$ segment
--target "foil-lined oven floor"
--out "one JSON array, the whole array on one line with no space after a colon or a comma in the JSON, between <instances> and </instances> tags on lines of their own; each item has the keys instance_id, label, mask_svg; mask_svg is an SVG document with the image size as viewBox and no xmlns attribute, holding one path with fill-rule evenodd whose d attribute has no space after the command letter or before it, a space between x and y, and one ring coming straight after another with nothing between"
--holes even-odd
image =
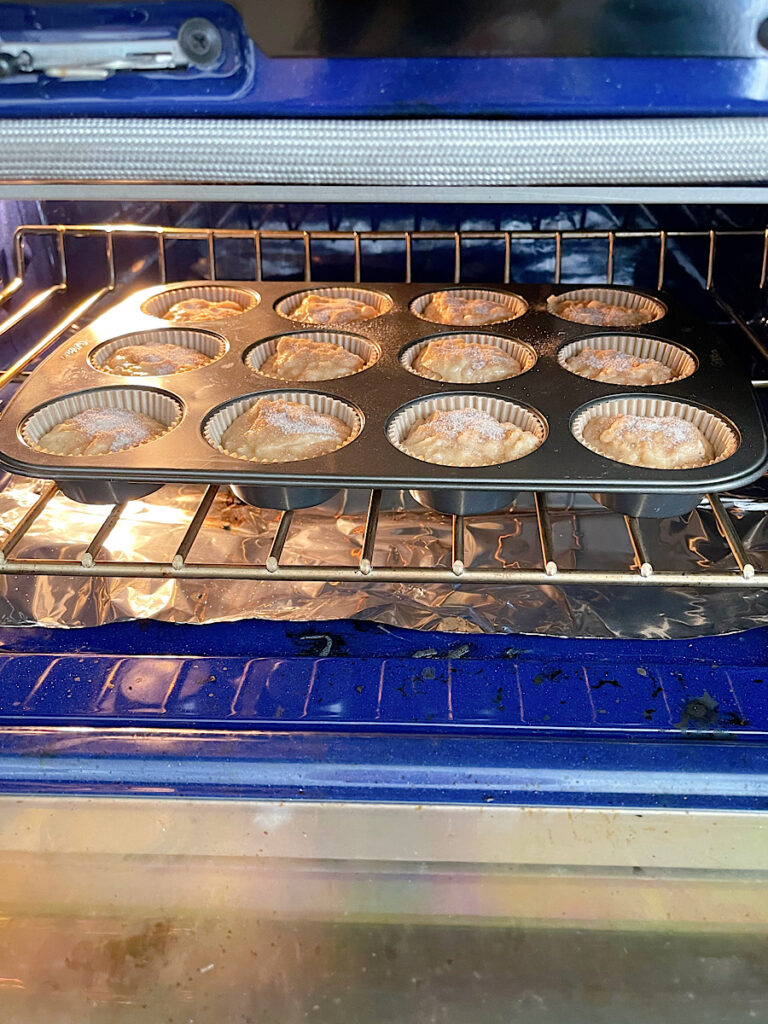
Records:
<instances>
[{"instance_id":1,"label":"foil-lined oven floor","mask_svg":"<svg viewBox=\"0 0 768 1024\"><path fill-rule=\"evenodd\" d=\"M762 588L741 589L550 585L476 585L460 583L307 582L7 575L0 578L0 619L4 624L79 627L130 619L150 618L179 623L203 623L251 618L290 620L365 619L409 628L464 632L511 632L568 636L611 636L676 639L726 633L768 623L768 593ZM623 518L598 507L587 495L549 495L553 553L560 569L628 570L634 558ZM169 561L201 499L199 486L167 487L146 499L129 503L107 541L101 557L114 561ZM365 528L366 494L349 491L323 505L296 513L280 564L354 565L359 556ZM451 566L451 519L419 508L405 492L384 493L376 543L377 566ZM250 564L266 562L279 514L240 504L224 488L217 496L191 551L193 561ZM733 567L733 558L706 505L681 518L642 521L643 542L654 563L686 574ZM469 517L465 522L465 565L537 567L542 553L531 496L522 496L515 510L504 515ZM75 503L57 493L14 552L14 557L79 560L109 508ZM755 568L768 570L768 518L764 501L742 499L726 502ZM43 482L12 477L0 494L0 539L6 536L46 486Z\"/></svg>"}]
</instances>

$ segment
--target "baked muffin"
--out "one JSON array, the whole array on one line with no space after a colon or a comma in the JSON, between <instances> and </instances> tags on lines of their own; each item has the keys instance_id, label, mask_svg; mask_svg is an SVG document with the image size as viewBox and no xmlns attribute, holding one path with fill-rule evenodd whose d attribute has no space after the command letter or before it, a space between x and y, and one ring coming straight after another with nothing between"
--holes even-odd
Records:
<instances>
[{"instance_id":1,"label":"baked muffin","mask_svg":"<svg viewBox=\"0 0 768 1024\"><path fill-rule=\"evenodd\" d=\"M482 297L463 297L451 291L435 292L429 303L420 315L425 319L441 324L460 326L479 326L509 319L514 316L515 310L513 304Z\"/></svg>"},{"instance_id":2,"label":"baked muffin","mask_svg":"<svg viewBox=\"0 0 768 1024\"><path fill-rule=\"evenodd\" d=\"M264 397L257 400L252 407L235 419L223 433L219 445L230 454L258 462L286 462L307 459L326 454L341 447L352 433L351 427L335 416L318 412L307 405L278 397Z\"/></svg>"},{"instance_id":3,"label":"baked muffin","mask_svg":"<svg viewBox=\"0 0 768 1024\"><path fill-rule=\"evenodd\" d=\"M118 452L144 443L165 432L167 428L155 419L128 409L116 408L91 408L82 411L56 425L37 440L36 447L50 453L69 456L96 455Z\"/></svg>"},{"instance_id":4,"label":"baked muffin","mask_svg":"<svg viewBox=\"0 0 768 1024\"><path fill-rule=\"evenodd\" d=\"M371 319L379 315L379 310L366 302L347 296L334 296L311 292L304 296L301 302L290 314L290 318L299 322L323 326L339 325L362 319Z\"/></svg>"},{"instance_id":5,"label":"baked muffin","mask_svg":"<svg viewBox=\"0 0 768 1024\"><path fill-rule=\"evenodd\" d=\"M653 310L645 308L635 308L609 303L594 299L588 300L568 300L557 304L554 308L556 315L569 321L596 326L611 327L627 327L636 326L647 323L655 319Z\"/></svg>"},{"instance_id":6,"label":"baked muffin","mask_svg":"<svg viewBox=\"0 0 768 1024\"><path fill-rule=\"evenodd\" d=\"M657 417L626 415L612 416L596 416L586 422L583 431L584 441L595 450L613 460L627 464L659 469L686 469L705 466L714 460L715 454L713 446L693 423L678 416L661 416Z\"/></svg>"},{"instance_id":7,"label":"baked muffin","mask_svg":"<svg viewBox=\"0 0 768 1024\"><path fill-rule=\"evenodd\" d=\"M538 447L542 440L532 432L523 430L511 423L502 422L483 410L472 406L453 410L437 410L413 425L400 443L401 448L410 455L423 461L444 465L475 467L505 463L523 457Z\"/></svg>"},{"instance_id":8,"label":"baked muffin","mask_svg":"<svg viewBox=\"0 0 768 1024\"><path fill-rule=\"evenodd\" d=\"M229 318L244 313L244 307L232 300L211 301L200 297L194 297L181 300L170 307L163 315L163 319L175 324L187 324L207 322Z\"/></svg>"},{"instance_id":9,"label":"baked muffin","mask_svg":"<svg viewBox=\"0 0 768 1024\"><path fill-rule=\"evenodd\" d=\"M334 343L314 340L310 338L287 336L278 339L275 352L258 367L259 373L286 380L303 382L328 380L343 377L360 371L365 365L364 360L358 355Z\"/></svg>"},{"instance_id":10,"label":"baked muffin","mask_svg":"<svg viewBox=\"0 0 768 1024\"><path fill-rule=\"evenodd\" d=\"M118 374L130 376L165 376L205 366L211 362L210 357L196 349L168 343L158 343L142 345L127 345L115 350L99 368Z\"/></svg>"},{"instance_id":11,"label":"baked muffin","mask_svg":"<svg viewBox=\"0 0 768 1024\"><path fill-rule=\"evenodd\" d=\"M645 386L663 384L673 379L675 375L672 369L660 361L652 358L643 358L632 354L611 349L585 348L565 360L565 366L573 373L592 380L621 385Z\"/></svg>"},{"instance_id":12,"label":"baked muffin","mask_svg":"<svg viewBox=\"0 0 768 1024\"><path fill-rule=\"evenodd\" d=\"M429 378L448 382L469 384L495 381L519 375L523 369L521 362L500 346L492 343L480 343L449 336L435 339L427 343L416 356L411 366L414 371Z\"/></svg>"}]
</instances>

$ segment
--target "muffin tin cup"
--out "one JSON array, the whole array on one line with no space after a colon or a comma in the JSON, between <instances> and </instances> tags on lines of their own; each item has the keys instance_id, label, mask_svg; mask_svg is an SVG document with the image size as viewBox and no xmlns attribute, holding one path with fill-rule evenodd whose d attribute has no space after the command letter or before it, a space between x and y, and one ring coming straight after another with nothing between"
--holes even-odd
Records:
<instances>
[{"instance_id":1,"label":"muffin tin cup","mask_svg":"<svg viewBox=\"0 0 768 1024\"><path fill-rule=\"evenodd\" d=\"M315 342L334 344L356 355L363 360L364 364L360 369L340 376L312 380L305 383L321 383L325 380L336 380L355 375L375 364L380 354L377 346L365 338L339 331L309 331L285 333L255 344L245 355L245 364L253 371L267 377L271 380L282 381L287 380L265 372L262 368L264 363L276 353L278 343L284 338L308 339L310 343ZM301 384L300 380L291 380L290 383Z\"/></svg>"},{"instance_id":2,"label":"muffin tin cup","mask_svg":"<svg viewBox=\"0 0 768 1024\"><path fill-rule=\"evenodd\" d=\"M412 300L410 310L414 315L429 323L441 324L457 328L477 328L505 323L520 317L528 310L528 303L522 296L509 292L503 292L480 288L454 287L446 287L425 293ZM448 291L459 298L470 299L483 299L510 306L510 315L500 320L492 320L482 324L469 325L455 324L446 324L442 321L435 320L425 315L425 311L435 296Z\"/></svg>"},{"instance_id":3,"label":"muffin tin cup","mask_svg":"<svg viewBox=\"0 0 768 1024\"><path fill-rule=\"evenodd\" d=\"M509 380L521 376L532 368L536 362L536 353L533 347L516 339L485 333L453 332L455 333L434 335L411 344L399 354L399 362L410 372L426 380L440 381L462 387L473 386L470 384L447 381L443 378L430 374L415 368L413 364L419 355L431 342L458 339L467 343L494 346L502 350L521 364L521 372L490 381L478 382L478 386L502 380Z\"/></svg>"},{"instance_id":4,"label":"muffin tin cup","mask_svg":"<svg viewBox=\"0 0 768 1024\"><path fill-rule=\"evenodd\" d=\"M523 430L533 432L540 440L540 446L547 438L547 423L539 413L508 400L487 395L465 394L447 394L418 401L397 411L387 425L387 438L394 447L414 459L402 442L416 423L425 419L434 412L467 408L475 408L487 413L502 423L511 423ZM412 496L422 505L445 514L468 515L492 513L508 507L515 501L520 489L495 489L473 490L462 488L411 489ZM470 472L473 467L460 467Z\"/></svg>"},{"instance_id":5,"label":"muffin tin cup","mask_svg":"<svg viewBox=\"0 0 768 1024\"><path fill-rule=\"evenodd\" d=\"M83 411L94 408L112 408L125 409L148 416L164 425L168 429L150 440L121 450L123 452L154 442L175 428L181 420L183 412L181 404L171 396L155 390L115 387L87 391L55 399L31 414L22 422L19 432L25 444L48 455L53 455L38 447L39 440L58 424ZM147 496L158 489L158 484L139 480L113 479L106 476L94 479L67 479L59 481L60 490L68 497L79 502L96 504L122 502ZM59 459L66 458L68 462L76 462L78 456L54 456ZM121 453L117 452L98 457L107 460Z\"/></svg>"},{"instance_id":6,"label":"muffin tin cup","mask_svg":"<svg viewBox=\"0 0 768 1024\"><path fill-rule=\"evenodd\" d=\"M312 294L335 298L350 298L364 303L378 310L377 317L387 313L392 308L392 301L389 295L375 290L354 286L319 286L305 288L283 298L276 303L274 308L279 315L296 323L305 323L310 327L314 326L343 329L346 323L363 323L375 318L359 318L335 325L317 325L310 321L299 320L294 317L295 312L301 304L305 297Z\"/></svg>"},{"instance_id":7,"label":"muffin tin cup","mask_svg":"<svg viewBox=\"0 0 768 1024\"><path fill-rule=\"evenodd\" d=\"M641 310L648 313L648 320L639 325L604 325L605 329L615 330L625 327L632 329L660 320L667 314L667 306L657 299L636 291L607 287L587 287L573 290L549 296L546 304L547 312L570 323L579 323L582 327L599 328L601 325L574 320L561 316L559 311L566 302L583 302L596 301L633 310Z\"/></svg>"},{"instance_id":8,"label":"muffin tin cup","mask_svg":"<svg viewBox=\"0 0 768 1024\"><path fill-rule=\"evenodd\" d=\"M732 456L739 446L740 440L734 428L720 416L708 410L673 400L637 396L600 402L578 412L572 422L573 436L586 448L605 459L615 462L619 461L604 454L585 440L583 434L586 424L597 417L625 415L659 417L678 417L694 424L714 448L716 456L708 465L713 465ZM641 494L631 493L591 492L591 496L600 504L624 515L655 518L665 518L690 512L703 497L705 492L680 492L672 494L649 490ZM668 470L656 469L657 474Z\"/></svg>"},{"instance_id":9,"label":"muffin tin cup","mask_svg":"<svg viewBox=\"0 0 768 1024\"><path fill-rule=\"evenodd\" d=\"M251 408L261 398L279 398L307 406L316 412L337 417L350 427L352 433L343 443L325 454L331 454L351 444L360 434L363 424L360 415L352 406L331 396L310 392L273 392L253 394L227 404L213 413L204 425L203 434L209 444L227 457L258 465L270 465L271 463L248 458L228 451L221 442L222 436L233 422ZM230 485L232 491L241 500L254 506L289 510L307 508L324 502L338 493L339 488L306 487L279 485ZM315 456L308 459L291 460L299 464L309 462L321 456Z\"/></svg>"},{"instance_id":10,"label":"muffin tin cup","mask_svg":"<svg viewBox=\"0 0 768 1024\"><path fill-rule=\"evenodd\" d=\"M173 376L177 373L187 373L203 367L194 367L178 370L170 374L125 374L104 365L114 353L127 346L150 346L160 344L171 344L176 346L201 352L212 362L222 357L227 351L227 343L224 338L211 332L172 327L165 329L136 332L132 334L122 335L98 346L89 355L89 362L97 369L114 377L141 378L148 376Z\"/></svg>"},{"instance_id":11,"label":"muffin tin cup","mask_svg":"<svg viewBox=\"0 0 768 1024\"><path fill-rule=\"evenodd\" d=\"M256 307L260 301L260 293L243 287L235 287L214 282L202 282L198 284L180 286L170 285L164 290L151 296L142 303L141 311L150 316L163 319L172 306L179 302L189 299L204 299L210 302L232 301L239 304L245 313ZM241 313L234 312L226 317L215 317L207 321L201 320L188 324L171 324L172 327L192 330L199 324L225 322L241 316Z\"/></svg>"},{"instance_id":12,"label":"muffin tin cup","mask_svg":"<svg viewBox=\"0 0 768 1024\"><path fill-rule=\"evenodd\" d=\"M176 326L151 320L142 310L153 297L200 287L200 281L143 289L115 304L52 351L9 398L0 415L0 464L10 472L54 480L66 491L78 487L77 499L103 503L144 495L164 483L232 486L245 499L264 507L299 508L323 501L342 488L385 488L412 491L434 508L466 515L508 507L519 491L574 491L597 494L605 503L631 501L627 514L673 515L683 499L690 507L701 494L743 488L761 475L768 461L768 443L757 397L739 360L728 345L675 301L664 298L667 313L661 322L637 331L605 330L551 317L545 310L547 297L561 288L547 285L491 286L498 293L520 292L529 306L525 316L484 329L431 328L410 309L414 300L447 287L441 283L383 283L367 290L383 295L392 308L375 318L322 333L355 335L374 345L379 357L365 372L323 382L290 383L259 375L245 363L251 351L285 333L316 333L297 322L290 327L276 309L286 299L313 290L359 293L366 289L329 282L292 285L277 281L257 283L261 301L239 316L207 325ZM678 471L649 470L608 460L578 443L570 429L574 416L596 405L629 397L673 401L712 411L734 426L741 443L731 456L702 469ZM516 461L486 467L453 467L423 462L407 455L389 442L386 430L398 411L423 401L460 395L505 401L539 413L548 431L545 444ZM234 403L255 401L262 394L324 395L327 401L355 411L356 431L363 417L365 428L357 439L330 454L288 463L260 463L228 455L205 440L204 429L225 408L234 419ZM56 397L97 392L162 392L184 413L176 427L153 441L109 455L73 457L52 456L29 447L19 432L39 411L56 407ZM573 375L558 365L557 354L565 345L611 339L622 332L689 349L699 364L694 375L656 389L628 389ZM399 356L433 336L445 334L486 334L531 346L538 358L526 373L479 387L430 380L408 371ZM224 337L228 351L205 367L158 378L109 377L89 359L102 346L134 332L147 330L168 337L180 330ZM248 293L250 285L226 280L216 286Z\"/></svg>"},{"instance_id":13,"label":"muffin tin cup","mask_svg":"<svg viewBox=\"0 0 768 1024\"><path fill-rule=\"evenodd\" d=\"M620 334L605 335L601 334L582 338L567 344L560 348L557 354L557 361L564 370L584 379L594 379L569 368L566 361L584 350L612 350L642 359L654 359L661 363L673 373L673 378L660 384L644 385L633 383L625 385L603 381L599 383L610 383L612 387L660 387L675 383L692 375L698 367L698 362L693 354L680 346L654 338Z\"/></svg>"}]
</instances>

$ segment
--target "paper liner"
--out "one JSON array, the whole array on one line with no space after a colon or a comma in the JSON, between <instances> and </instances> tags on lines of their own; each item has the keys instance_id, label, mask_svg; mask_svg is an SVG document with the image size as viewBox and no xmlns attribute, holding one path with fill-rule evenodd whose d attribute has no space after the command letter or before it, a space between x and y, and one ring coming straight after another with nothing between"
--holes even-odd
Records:
<instances>
[{"instance_id":1,"label":"paper liner","mask_svg":"<svg viewBox=\"0 0 768 1024\"><path fill-rule=\"evenodd\" d=\"M287 296L276 303L274 308L279 315L298 323L304 322L294 318L293 314L307 295L313 294L337 298L350 298L367 304L377 309L379 315L386 313L392 308L392 299L385 293L353 286L326 287L307 288ZM375 318L357 318L357 321L347 321L353 323L362 320ZM338 324L336 328L341 329L347 325ZM308 326L314 326L309 321Z\"/></svg>"},{"instance_id":2,"label":"paper liner","mask_svg":"<svg viewBox=\"0 0 768 1024\"><path fill-rule=\"evenodd\" d=\"M337 417L350 427L352 432L341 444L322 455L326 455L339 450L355 440L362 430L363 422L361 414L352 406L341 400L320 393L279 391L251 394L220 407L212 412L204 423L203 433L207 442L223 454L241 461L263 464L279 463L284 460L265 460L253 459L230 452L221 443L222 436L229 426L241 415L247 411L261 398L280 399L305 405L317 412ZM303 462L307 459L295 459L288 461ZM319 454L308 458L320 458Z\"/></svg>"},{"instance_id":3,"label":"paper liner","mask_svg":"<svg viewBox=\"0 0 768 1024\"><path fill-rule=\"evenodd\" d=\"M646 323L657 321L667 314L666 306L659 300L632 291L606 287L596 287L578 289L551 296L547 299L547 312L571 323L580 323L584 326L593 329L601 327L597 324L585 324L580 321L560 316L558 309L566 302L578 302L597 301L630 309L647 311L649 318ZM617 325L604 325L609 328ZM626 328L632 325L619 325Z\"/></svg>"},{"instance_id":4,"label":"paper liner","mask_svg":"<svg viewBox=\"0 0 768 1024\"><path fill-rule=\"evenodd\" d=\"M487 322L488 326L506 322L520 317L528 310L528 303L520 296L513 293L503 292L479 288L444 288L419 296L410 303L410 311L419 318L431 323L443 323L425 316L424 312L436 294L450 292L461 298L472 299L476 298L488 300L508 305L510 309L510 315L502 320L492 320ZM485 325L480 324L476 325L448 324L444 326L465 327L480 327Z\"/></svg>"},{"instance_id":5,"label":"paper liner","mask_svg":"<svg viewBox=\"0 0 768 1024\"><path fill-rule=\"evenodd\" d=\"M714 448L716 457L704 465L712 465L733 455L739 446L740 439L736 428L718 414L699 407L677 401L648 397L632 397L609 400L592 405L577 412L571 423L572 435L585 447L604 458L614 462L620 461L600 451L585 441L583 434L586 424L595 417L626 415L650 417L680 417L694 424ZM671 471L660 467L646 467L663 472Z\"/></svg>"},{"instance_id":6,"label":"paper liner","mask_svg":"<svg viewBox=\"0 0 768 1024\"><path fill-rule=\"evenodd\" d=\"M330 331L310 331L294 332L280 335L258 343L245 353L245 363L248 368L276 380L286 379L265 372L260 368L268 358L275 354L279 341L283 338L305 338L312 342L325 342L334 344L360 357L365 365L356 371L339 376L322 379L339 379L359 373L376 363L380 355L380 351L376 345L367 339L352 334ZM311 383L319 382L315 379Z\"/></svg>"},{"instance_id":7,"label":"paper liner","mask_svg":"<svg viewBox=\"0 0 768 1024\"><path fill-rule=\"evenodd\" d=\"M520 363L522 368L519 374L513 374L490 381L476 383L492 383L524 374L534 366L537 358L534 348L528 344L521 341L485 333L456 332L447 334L434 335L407 346L399 355L399 361L408 371L421 378L455 384L461 382L447 381L443 378L414 368L413 363L430 342L448 339L457 339L470 343L493 345L503 350Z\"/></svg>"},{"instance_id":8,"label":"paper liner","mask_svg":"<svg viewBox=\"0 0 768 1024\"><path fill-rule=\"evenodd\" d=\"M558 351L557 358L559 365L568 372L586 379L593 379L572 369L566 365L566 361L580 352L588 349L597 350L609 349L635 356L642 359L654 359L662 363L672 371L674 376L663 384L645 385L634 382L624 385L613 383L615 387L645 387L654 386L661 387L691 376L698 369L698 362L694 354L677 345L652 338L619 334L614 335L600 335L585 337L567 344ZM604 380L598 383L611 383Z\"/></svg>"},{"instance_id":9,"label":"paper liner","mask_svg":"<svg viewBox=\"0 0 768 1024\"><path fill-rule=\"evenodd\" d=\"M511 401L486 395L466 394L447 394L417 401L397 411L389 421L386 430L388 440L403 453L413 458L417 458L403 446L403 440L417 422L425 419L435 411L449 411L469 407L482 410L503 423L511 423L522 430L534 433L543 444L547 436L548 430L546 421L542 415L531 408L519 405ZM471 465L460 468L472 469ZM450 465L445 463L433 463L439 465Z\"/></svg>"},{"instance_id":10,"label":"paper liner","mask_svg":"<svg viewBox=\"0 0 768 1024\"><path fill-rule=\"evenodd\" d=\"M242 306L244 312L257 306L260 301L260 295L255 291L219 285L214 282L202 282L198 285L180 286L170 285L167 289L145 300L141 307L142 312L162 319L172 306L181 301L193 298L200 298L211 302L232 301ZM208 322L215 323L242 315L234 312L230 316L215 318ZM193 324L181 325L172 325L178 327L192 329L205 321L200 320Z\"/></svg>"},{"instance_id":11,"label":"paper liner","mask_svg":"<svg viewBox=\"0 0 768 1024\"><path fill-rule=\"evenodd\" d=\"M147 346L159 344L172 344L184 348L197 350L208 356L212 362L224 355L228 347L228 343L224 338L212 333L170 326L165 329L138 332L121 336L99 345L88 356L89 361L94 368L110 375L128 377L161 376L173 376L177 373L184 373L204 367L193 367L183 368L168 374L123 374L104 365L115 352L126 346Z\"/></svg>"},{"instance_id":12,"label":"paper liner","mask_svg":"<svg viewBox=\"0 0 768 1024\"><path fill-rule=\"evenodd\" d=\"M168 395L151 389L114 387L80 392L54 400L30 415L20 426L20 434L26 444L40 451L48 451L38 446L38 440L58 424L85 410L95 408L113 408L126 409L146 415L166 426L166 431L137 445L131 445L118 451L126 451L144 444L148 444L172 430L181 420L183 410L180 402ZM103 455L112 457L120 452L110 452ZM78 458L82 456L72 455L59 457Z\"/></svg>"}]
</instances>

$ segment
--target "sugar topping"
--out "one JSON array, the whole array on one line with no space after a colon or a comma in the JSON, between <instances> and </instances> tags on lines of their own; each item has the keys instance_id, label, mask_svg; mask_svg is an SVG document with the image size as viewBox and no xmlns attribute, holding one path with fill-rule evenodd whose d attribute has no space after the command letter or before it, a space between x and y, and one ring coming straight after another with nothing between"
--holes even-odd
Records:
<instances>
[{"instance_id":1,"label":"sugar topping","mask_svg":"<svg viewBox=\"0 0 768 1024\"><path fill-rule=\"evenodd\" d=\"M717 454L714 446L695 424L681 415L649 416L622 414L614 416L593 416L584 423L582 434L584 443L603 455L626 464L666 470L693 468L710 464Z\"/></svg>"},{"instance_id":2,"label":"sugar topping","mask_svg":"<svg viewBox=\"0 0 768 1024\"><path fill-rule=\"evenodd\" d=\"M609 429L613 440L622 441L663 443L671 447L698 441L703 437L700 430L691 422L681 417L673 416L650 417L631 415L620 415L614 420Z\"/></svg>"},{"instance_id":3,"label":"sugar topping","mask_svg":"<svg viewBox=\"0 0 768 1024\"><path fill-rule=\"evenodd\" d=\"M511 358L508 353L493 343L480 343L466 341L460 338L446 337L429 342L427 348L436 354L443 355L448 357L461 356L467 360L473 369L481 370L491 364L498 363L505 363Z\"/></svg>"},{"instance_id":4,"label":"sugar topping","mask_svg":"<svg viewBox=\"0 0 768 1024\"><path fill-rule=\"evenodd\" d=\"M125 408L91 408L82 411L54 426L37 441L36 446L44 450L66 455L101 454L120 451L144 443L166 430L163 424L143 414Z\"/></svg>"},{"instance_id":5,"label":"sugar topping","mask_svg":"<svg viewBox=\"0 0 768 1024\"><path fill-rule=\"evenodd\" d=\"M284 336L278 339L274 352L257 367L262 374L278 377L286 380L303 381L325 380L341 377L358 371L364 368L366 362L359 355L331 341L324 341L306 337Z\"/></svg>"},{"instance_id":6,"label":"sugar topping","mask_svg":"<svg viewBox=\"0 0 768 1024\"><path fill-rule=\"evenodd\" d=\"M111 433L115 435L109 449L114 452L130 446L137 445L153 437L161 426L157 421L128 409L112 408L90 408L72 416L70 422L92 439L99 433Z\"/></svg>"},{"instance_id":7,"label":"sugar topping","mask_svg":"<svg viewBox=\"0 0 768 1024\"><path fill-rule=\"evenodd\" d=\"M353 428L337 416L321 413L304 404L279 397L270 398L264 397L235 419L221 435L220 445L227 453L262 462L285 462L306 459L332 452L354 437Z\"/></svg>"},{"instance_id":8,"label":"sugar topping","mask_svg":"<svg viewBox=\"0 0 768 1024\"><path fill-rule=\"evenodd\" d=\"M483 410L473 407L466 407L452 410L436 410L424 422L433 428L433 432L438 433L449 439L455 439L463 432L470 431L484 439L500 439L504 437L509 425L503 424Z\"/></svg>"},{"instance_id":9,"label":"sugar topping","mask_svg":"<svg viewBox=\"0 0 768 1024\"><path fill-rule=\"evenodd\" d=\"M197 368L207 364L211 361L209 356L199 350L168 343L155 343L144 345L129 345L118 349L109 356L102 368L134 375L153 375L158 376L167 375L183 370Z\"/></svg>"},{"instance_id":10,"label":"sugar topping","mask_svg":"<svg viewBox=\"0 0 768 1024\"><path fill-rule=\"evenodd\" d=\"M254 405L253 410L260 420L285 434L313 434L332 438L338 436L340 420L336 417L318 412L304 404L282 400L271 400L263 398Z\"/></svg>"},{"instance_id":11,"label":"sugar topping","mask_svg":"<svg viewBox=\"0 0 768 1024\"><path fill-rule=\"evenodd\" d=\"M643 358L630 353L607 349L597 349L585 348L578 353L580 365L596 370L629 371L639 368L648 368L668 369L661 361L651 358Z\"/></svg>"},{"instance_id":12,"label":"sugar topping","mask_svg":"<svg viewBox=\"0 0 768 1024\"><path fill-rule=\"evenodd\" d=\"M400 441L400 447L409 454L426 462L455 466L483 466L499 464L519 458L531 452L540 445L541 439L532 431L527 431L510 422L503 422L482 409L470 406L449 410L435 410L424 419L417 421Z\"/></svg>"},{"instance_id":13,"label":"sugar topping","mask_svg":"<svg viewBox=\"0 0 768 1024\"><path fill-rule=\"evenodd\" d=\"M482 383L519 375L523 369L522 363L499 343L490 339L486 341L472 341L470 336L457 335L438 338L427 342L416 355L410 366L414 371L429 378L458 383Z\"/></svg>"},{"instance_id":14,"label":"sugar topping","mask_svg":"<svg viewBox=\"0 0 768 1024\"><path fill-rule=\"evenodd\" d=\"M611 383L645 385L669 382L674 377L674 371L659 360L648 357L641 357L630 352L623 352L612 349L600 349L587 347L566 359L565 364L570 371L582 376Z\"/></svg>"}]
</instances>

